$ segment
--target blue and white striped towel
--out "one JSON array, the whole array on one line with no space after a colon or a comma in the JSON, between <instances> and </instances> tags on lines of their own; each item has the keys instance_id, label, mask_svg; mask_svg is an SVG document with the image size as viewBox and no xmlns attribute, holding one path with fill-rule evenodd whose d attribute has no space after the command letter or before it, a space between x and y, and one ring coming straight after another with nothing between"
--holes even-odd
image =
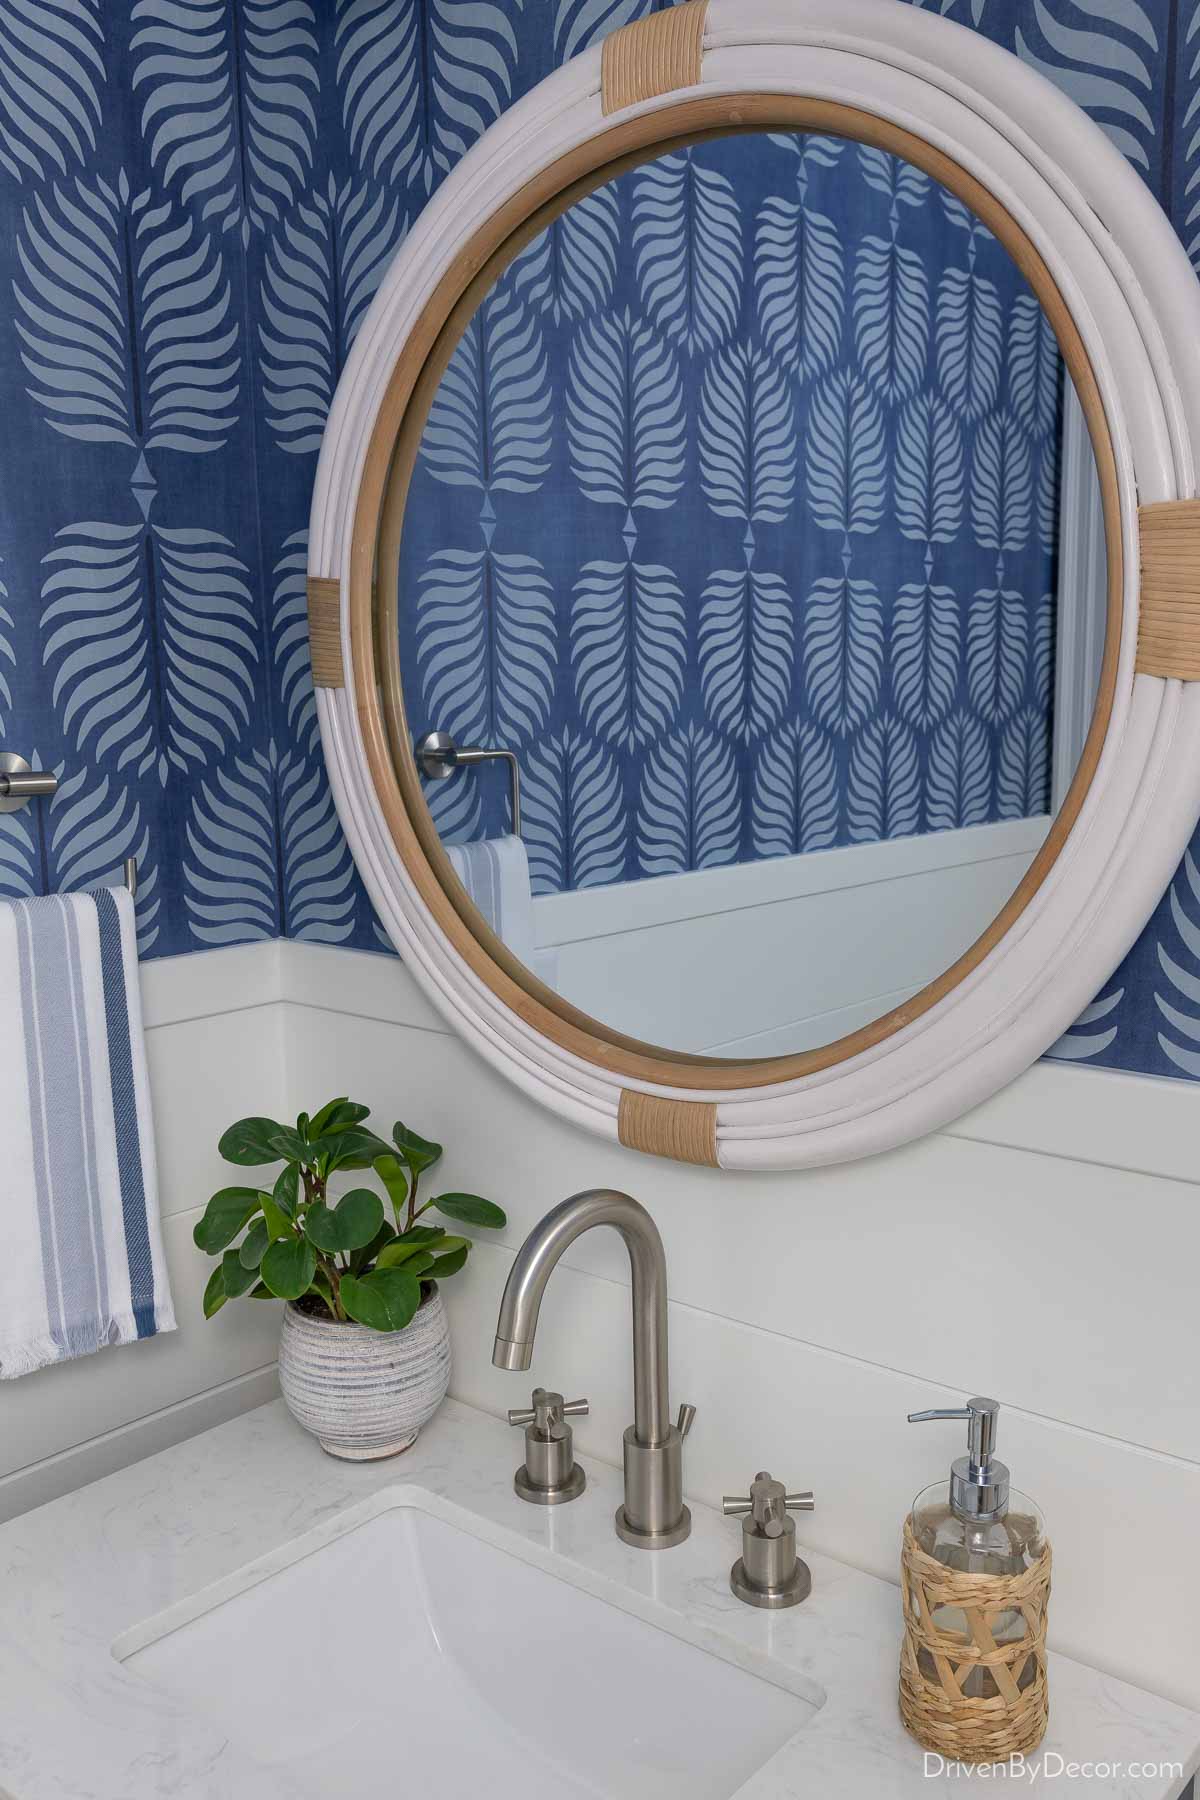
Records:
<instances>
[{"instance_id":1,"label":"blue and white striped towel","mask_svg":"<svg viewBox=\"0 0 1200 1800\"><path fill-rule=\"evenodd\" d=\"M557 953L553 950L536 950L530 870L526 848L521 837L509 834L493 839L475 840L445 848L453 869L484 920L518 960L551 987L557 983Z\"/></svg>"},{"instance_id":2,"label":"blue and white striped towel","mask_svg":"<svg viewBox=\"0 0 1200 1800\"><path fill-rule=\"evenodd\" d=\"M12 1378L58 1362L175 1328L161 1239L150 1101L141 1015L133 900L124 889L0 903L0 1067L3 1071L5 1170L0 1207L0 1378Z\"/></svg>"}]
</instances>

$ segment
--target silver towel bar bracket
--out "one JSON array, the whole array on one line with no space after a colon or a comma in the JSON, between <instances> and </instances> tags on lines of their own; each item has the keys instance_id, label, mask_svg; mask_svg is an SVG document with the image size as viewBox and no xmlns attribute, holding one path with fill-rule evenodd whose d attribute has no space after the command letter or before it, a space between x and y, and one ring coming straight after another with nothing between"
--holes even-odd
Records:
<instances>
[{"instance_id":1,"label":"silver towel bar bracket","mask_svg":"<svg viewBox=\"0 0 1200 1800\"><path fill-rule=\"evenodd\" d=\"M0 752L0 812L7 813L22 810L32 798L51 797L57 792L58 778L54 772L31 768L26 758L11 752Z\"/></svg>"},{"instance_id":2,"label":"silver towel bar bracket","mask_svg":"<svg viewBox=\"0 0 1200 1800\"><path fill-rule=\"evenodd\" d=\"M58 790L59 779L55 772L32 768L26 759L14 752L0 752L0 813L10 813L24 809L31 799L53 797ZM123 880L131 895L136 897L138 885L138 866L136 857L127 857L123 863Z\"/></svg>"},{"instance_id":3,"label":"silver towel bar bracket","mask_svg":"<svg viewBox=\"0 0 1200 1800\"><path fill-rule=\"evenodd\" d=\"M446 779L458 769L493 760L502 760L509 764L512 832L516 837L521 835L520 777L518 759L512 750L459 747L449 733L432 730L415 744L415 756L419 769L430 779Z\"/></svg>"}]
</instances>

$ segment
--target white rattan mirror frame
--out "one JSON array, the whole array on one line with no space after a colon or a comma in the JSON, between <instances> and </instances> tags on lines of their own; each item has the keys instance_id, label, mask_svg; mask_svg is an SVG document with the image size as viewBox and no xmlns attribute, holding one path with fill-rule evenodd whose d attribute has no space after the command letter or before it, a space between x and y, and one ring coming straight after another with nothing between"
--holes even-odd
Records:
<instances>
[{"instance_id":1,"label":"white rattan mirror frame","mask_svg":"<svg viewBox=\"0 0 1200 1800\"><path fill-rule=\"evenodd\" d=\"M339 814L380 920L422 988L471 1045L522 1089L574 1123L640 1148L727 1168L801 1168L869 1154L920 1136L980 1102L1037 1059L1087 1005L1140 931L1174 872L1200 812L1200 525L1194 446L1200 427L1200 289L1173 229L1118 151L1074 104L1011 55L950 22L894 0L695 0L621 30L547 79L497 121L451 174L416 221L363 323L332 406L319 461L309 539L310 620L320 729ZM908 1006L831 1052L768 1064L712 1065L629 1043L564 1007L517 967L454 892L410 768L393 766L375 666L372 584L382 493L406 406L478 272L522 224L592 172L688 136L758 124L841 130L908 154L973 202L1029 273L1060 334L1089 418L1107 500L1110 565L1110 644L1096 725L1052 847L975 950Z\"/></svg>"}]
</instances>

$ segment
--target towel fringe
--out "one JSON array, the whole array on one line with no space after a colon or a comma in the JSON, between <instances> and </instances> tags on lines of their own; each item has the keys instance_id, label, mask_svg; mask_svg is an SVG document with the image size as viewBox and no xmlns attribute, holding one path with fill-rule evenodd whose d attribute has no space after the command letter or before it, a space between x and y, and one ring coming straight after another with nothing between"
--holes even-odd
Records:
<instances>
[{"instance_id":1,"label":"towel fringe","mask_svg":"<svg viewBox=\"0 0 1200 1800\"><path fill-rule=\"evenodd\" d=\"M0 1379L13 1379L67 1359L71 1353L58 1341L46 1333L9 1346L0 1343ZM96 1349L101 1347L97 1342L90 1347Z\"/></svg>"},{"instance_id":2,"label":"towel fringe","mask_svg":"<svg viewBox=\"0 0 1200 1800\"><path fill-rule=\"evenodd\" d=\"M160 1299L156 1302L154 1316L154 1335L171 1332L177 1330L177 1324L170 1296Z\"/></svg>"},{"instance_id":3,"label":"towel fringe","mask_svg":"<svg viewBox=\"0 0 1200 1800\"><path fill-rule=\"evenodd\" d=\"M10 1344L0 1343L0 1380L13 1379L62 1362L93 1354L102 1349L140 1341L137 1324L132 1310L112 1316L104 1325L95 1320L69 1329L61 1336L45 1333ZM156 1303L154 1314L154 1335L176 1330L176 1322L170 1300Z\"/></svg>"}]
</instances>

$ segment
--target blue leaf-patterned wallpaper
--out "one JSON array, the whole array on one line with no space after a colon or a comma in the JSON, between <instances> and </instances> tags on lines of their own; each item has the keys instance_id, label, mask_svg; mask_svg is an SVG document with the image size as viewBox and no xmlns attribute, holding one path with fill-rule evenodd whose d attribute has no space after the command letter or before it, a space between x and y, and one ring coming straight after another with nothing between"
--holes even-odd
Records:
<instances>
[{"instance_id":1,"label":"blue leaf-patterned wallpaper","mask_svg":"<svg viewBox=\"0 0 1200 1800\"><path fill-rule=\"evenodd\" d=\"M505 274L462 339L434 397L411 486L402 549L401 655L411 727L517 749L523 774L523 830L538 893L1042 814L1048 809L1061 360L1038 303L1006 252L955 198L908 164L836 139L755 133L663 157L600 189L537 239ZM453 841L507 829L506 781L477 775L427 790L444 838Z\"/></svg>"},{"instance_id":2,"label":"blue leaf-patterned wallpaper","mask_svg":"<svg viewBox=\"0 0 1200 1800\"><path fill-rule=\"evenodd\" d=\"M304 626L304 534L317 445L338 372L382 271L414 215L465 148L511 100L600 33L651 9L643 0L124 0L26 0L0 10L0 251L11 297L0 332L0 385L9 451L0 509L0 741L61 771L56 801L0 820L0 892L27 893L99 880L131 852L141 859L140 933L148 956L282 934L367 946L380 942L330 805L313 718ZM998 40L1061 85L1104 126L1169 211L1192 257L1200 263L1200 0L924 0L933 9ZM1195 1079L1200 1069L1200 839L1138 944L1059 1051L1115 1066ZM773 620L772 590L744 573L779 574L763 519L751 565L727 546L704 573L734 572L714 593L714 629L752 603ZM494 577L522 597L533 649L554 627L539 576L496 533ZM690 326L698 348L726 329L717 245L712 283ZM770 673L746 701L709 684L718 717L736 726L739 706L773 705ZM479 541L446 568L447 605L467 604ZM613 579L597 569L587 601L602 631ZM629 563L620 531L594 562ZM649 283L669 307L670 266ZM741 368L724 385L744 395L754 375ZM620 503L595 499L596 514L617 521ZM592 720L605 718L602 682L596 684Z\"/></svg>"}]
</instances>

